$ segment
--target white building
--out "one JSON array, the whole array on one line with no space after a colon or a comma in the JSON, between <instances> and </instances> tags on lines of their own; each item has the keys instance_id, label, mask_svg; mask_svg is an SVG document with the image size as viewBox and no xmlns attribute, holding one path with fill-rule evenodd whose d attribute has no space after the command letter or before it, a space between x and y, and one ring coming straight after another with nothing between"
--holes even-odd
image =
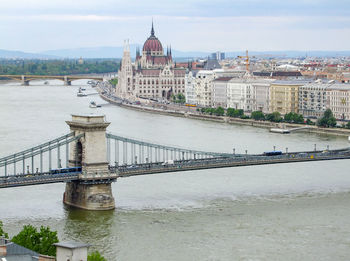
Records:
<instances>
[{"instance_id":1,"label":"white building","mask_svg":"<svg viewBox=\"0 0 350 261\"><path fill-rule=\"evenodd\" d=\"M185 95L186 103L195 105L199 104L197 102L197 98L195 90L196 79L195 76L195 72L190 71L185 77Z\"/></svg>"},{"instance_id":2,"label":"white building","mask_svg":"<svg viewBox=\"0 0 350 261\"><path fill-rule=\"evenodd\" d=\"M204 107L208 107L212 106L212 88L214 77L214 71L208 70L200 70L196 75L195 84L194 88L195 86L196 104Z\"/></svg>"},{"instance_id":3,"label":"white building","mask_svg":"<svg viewBox=\"0 0 350 261\"><path fill-rule=\"evenodd\" d=\"M250 112L259 110L267 113L269 110L269 88L272 81L274 80L268 79L241 78L239 79L232 79L228 82L227 87L227 108L242 109L246 112Z\"/></svg>"},{"instance_id":4,"label":"white building","mask_svg":"<svg viewBox=\"0 0 350 261\"><path fill-rule=\"evenodd\" d=\"M327 108L331 109L335 118L339 120L350 120L350 84L333 84L327 87Z\"/></svg>"},{"instance_id":5,"label":"white building","mask_svg":"<svg viewBox=\"0 0 350 261\"><path fill-rule=\"evenodd\" d=\"M218 77L220 78L216 78L213 82L212 95L212 103L213 107L220 107L218 106L225 108L227 107L227 90L228 82L234 77Z\"/></svg>"}]
</instances>

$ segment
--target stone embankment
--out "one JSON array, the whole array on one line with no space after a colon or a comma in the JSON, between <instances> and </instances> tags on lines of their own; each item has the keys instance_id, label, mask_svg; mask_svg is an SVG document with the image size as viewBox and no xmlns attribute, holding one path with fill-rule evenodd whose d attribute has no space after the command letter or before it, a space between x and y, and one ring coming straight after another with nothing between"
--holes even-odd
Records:
<instances>
[{"instance_id":1,"label":"stone embankment","mask_svg":"<svg viewBox=\"0 0 350 261\"><path fill-rule=\"evenodd\" d=\"M112 96L108 96L104 95L100 90L99 93L101 98L110 103L122 107L135 110L166 115L189 118L192 119L203 120L226 123L243 125L264 128L278 128L289 129L302 127L307 126L302 124L281 123L277 123L266 121L259 121L251 119L247 119L233 118L225 116L221 116L207 115L199 113L190 112L178 110L163 109L149 106L132 104L126 103L119 100ZM300 132L308 132L312 133L332 135L345 136L350 136L350 129L334 128L323 128L315 126L311 126L307 129L300 130Z\"/></svg>"}]
</instances>

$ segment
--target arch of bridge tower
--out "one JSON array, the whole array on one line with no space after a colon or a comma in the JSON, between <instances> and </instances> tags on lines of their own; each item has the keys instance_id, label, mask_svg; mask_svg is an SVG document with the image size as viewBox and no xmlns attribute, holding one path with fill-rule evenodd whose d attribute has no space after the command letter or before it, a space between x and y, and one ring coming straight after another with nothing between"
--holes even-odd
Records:
<instances>
[{"instance_id":1,"label":"arch of bridge tower","mask_svg":"<svg viewBox=\"0 0 350 261\"><path fill-rule=\"evenodd\" d=\"M107 158L107 152L106 129L110 123L105 121L104 115L72 115L72 120L66 122L69 126L71 131L76 136L83 134L81 138L75 142L70 146L69 165L82 167L82 171L78 180L66 183L66 188L63 201L68 205L91 210L102 210L113 209L115 205L111 187L111 183L116 177L111 174L109 170Z\"/></svg>"}]
</instances>

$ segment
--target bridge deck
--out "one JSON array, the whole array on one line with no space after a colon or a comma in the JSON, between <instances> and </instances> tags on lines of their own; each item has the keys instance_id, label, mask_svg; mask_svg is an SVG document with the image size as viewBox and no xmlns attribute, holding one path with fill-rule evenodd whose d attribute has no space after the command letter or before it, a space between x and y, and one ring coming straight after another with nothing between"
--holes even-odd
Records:
<instances>
[{"instance_id":1,"label":"bridge deck","mask_svg":"<svg viewBox=\"0 0 350 261\"><path fill-rule=\"evenodd\" d=\"M170 165L164 165L160 163L145 164L137 166L130 166L118 167L119 177L127 177L141 175L161 173L170 172L185 171L216 168L237 167L257 165L276 164L286 163L305 162L316 161L331 160L350 159L350 150L344 153L333 155L329 152L324 153L320 152L316 153L312 153L286 154L278 156L264 156L260 155L237 158L222 158L206 159L183 161L177 161ZM116 169L112 167L112 172Z\"/></svg>"},{"instance_id":2,"label":"bridge deck","mask_svg":"<svg viewBox=\"0 0 350 261\"><path fill-rule=\"evenodd\" d=\"M343 149L341 150L305 152L293 153L287 153L275 156L257 155L236 156L228 157L222 157L203 159L179 160L169 164L162 162L138 164L136 165L110 166L110 174L112 175L97 179L95 178L80 180L83 183L89 184L100 183L109 183L114 181L119 177L126 177L151 174L171 172L196 170L218 168L235 167L272 164L303 162L330 160L350 159L350 149ZM81 172L63 173L55 174L48 172L44 173L26 174L4 176L0 177L0 188L34 185L63 182L67 182L75 180L79 180L79 174L83 174Z\"/></svg>"}]
</instances>

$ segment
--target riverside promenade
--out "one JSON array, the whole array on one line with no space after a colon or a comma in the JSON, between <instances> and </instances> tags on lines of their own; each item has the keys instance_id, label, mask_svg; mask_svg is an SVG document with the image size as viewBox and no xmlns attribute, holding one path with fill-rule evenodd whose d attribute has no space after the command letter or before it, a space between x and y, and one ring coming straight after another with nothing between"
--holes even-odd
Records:
<instances>
[{"instance_id":1,"label":"riverside promenade","mask_svg":"<svg viewBox=\"0 0 350 261\"><path fill-rule=\"evenodd\" d=\"M218 122L232 124L236 124L270 129L273 128L289 129L300 128L307 126L310 128L302 129L299 131L319 134L334 135L348 137L350 136L350 129L336 128L324 128L311 125L286 123L278 123L266 121L259 121L251 119L243 119L224 116L207 115L196 111L196 108L192 108L173 104L169 105L151 101L148 104L144 103L136 104L135 102L125 99L116 96L113 89L110 84L102 83L98 87L98 91L101 98L110 103L118 106L130 109L147 112L186 118Z\"/></svg>"}]
</instances>

